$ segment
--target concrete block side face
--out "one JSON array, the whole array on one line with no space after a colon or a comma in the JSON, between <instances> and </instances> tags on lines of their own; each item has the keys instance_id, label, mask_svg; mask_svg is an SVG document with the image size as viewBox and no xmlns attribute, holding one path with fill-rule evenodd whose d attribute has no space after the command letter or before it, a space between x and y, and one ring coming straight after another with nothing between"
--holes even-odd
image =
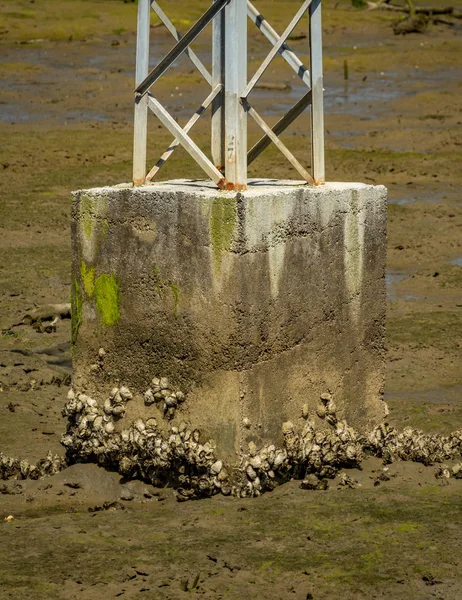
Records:
<instances>
[{"instance_id":1,"label":"concrete block side face","mask_svg":"<svg viewBox=\"0 0 462 600\"><path fill-rule=\"evenodd\" d=\"M174 418L188 420L216 442L220 452L233 461L251 440L257 443L281 443L281 424L288 420L302 425L301 411L306 403L313 415L321 392L332 391L341 416L362 430L384 417L382 397L384 374L386 191L382 186L330 185L317 188L298 187L265 188L258 192L232 194L179 186L126 189L107 188L77 192L73 208L73 310L74 386L103 399L118 381L142 393L155 375L168 376L175 387L188 393L188 398Z\"/></svg>"}]
</instances>

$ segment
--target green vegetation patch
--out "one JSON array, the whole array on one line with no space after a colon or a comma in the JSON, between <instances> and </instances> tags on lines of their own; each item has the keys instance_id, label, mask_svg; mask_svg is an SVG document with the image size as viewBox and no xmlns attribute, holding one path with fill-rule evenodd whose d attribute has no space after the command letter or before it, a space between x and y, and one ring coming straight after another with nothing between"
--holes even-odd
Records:
<instances>
[{"instance_id":1,"label":"green vegetation patch","mask_svg":"<svg viewBox=\"0 0 462 600\"><path fill-rule=\"evenodd\" d=\"M83 259L81 262L80 272L83 285L86 294L89 298L93 297L94 293L95 285L95 268L87 265Z\"/></svg>"},{"instance_id":2,"label":"green vegetation patch","mask_svg":"<svg viewBox=\"0 0 462 600\"><path fill-rule=\"evenodd\" d=\"M119 282L115 276L111 274L110 275L102 273L94 282L94 294L96 301L96 306L100 319L105 325L112 326L118 323L120 316Z\"/></svg>"},{"instance_id":3,"label":"green vegetation patch","mask_svg":"<svg viewBox=\"0 0 462 600\"><path fill-rule=\"evenodd\" d=\"M418 312L397 318L390 318L387 323L387 336L391 343L405 343L412 344L417 347L425 347L430 346L446 349L458 343L458 340L462 339L462 319L459 313L447 311L440 311L438 312Z\"/></svg>"}]
</instances>

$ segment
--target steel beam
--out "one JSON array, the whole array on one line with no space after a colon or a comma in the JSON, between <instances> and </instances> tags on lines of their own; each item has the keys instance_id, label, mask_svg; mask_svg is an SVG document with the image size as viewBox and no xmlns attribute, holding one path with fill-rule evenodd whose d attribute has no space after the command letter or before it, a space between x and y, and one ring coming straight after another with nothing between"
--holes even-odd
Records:
<instances>
[{"instance_id":1,"label":"steel beam","mask_svg":"<svg viewBox=\"0 0 462 600\"><path fill-rule=\"evenodd\" d=\"M247 111L281 152L293 166L308 183L314 183L314 180L308 172L271 129L255 110L250 106L246 100L242 100Z\"/></svg>"},{"instance_id":2,"label":"steel beam","mask_svg":"<svg viewBox=\"0 0 462 600\"><path fill-rule=\"evenodd\" d=\"M146 175L147 122L147 115L148 109L147 98L139 97L135 97L134 120L133 172L133 181L134 185L140 185L144 183ZM145 78L149 71L149 47L150 25L150 4L149 0L139 0L138 7L137 37L136 58L136 85L139 85Z\"/></svg>"},{"instance_id":3,"label":"steel beam","mask_svg":"<svg viewBox=\"0 0 462 600\"><path fill-rule=\"evenodd\" d=\"M287 38L298 23L308 8L312 0L306 0L304 2L281 36L277 40L274 45L273 48L267 56L257 71L247 85L242 95L243 98L247 98L253 88L276 55L281 49Z\"/></svg>"},{"instance_id":4,"label":"steel beam","mask_svg":"<svg viewBox=\"0 0 462 600\"><path fill-rule=\"evenodd\" d=\"M285 116L280 119L272 129L272 132L277 136L281 134L305 109L311 102L311 89L287 112ZM272 139L267 135L265 135L252 147L247 156L247 164L249 165L272 143Z\"/></svg>"},{"instance_id":5,"label":"steel beam","mask_svg":"<svg viewBox=\"0 0 462 600\"><path fill-rule=\"evenodd\" d=\"M281 55L305 84L310 88L311 84L309 70L301 61L285 42L278 51ZM279 35L259 12L257 8L248 0L247 3L247 11L249 17L271 43L275 45L280 37Z\"/></svg>"},{"instance_id":6,"label":"steel beam","mask_svg":"<svg viewBox=\"0 0 462 600\"><path fill-rule=\"evenodd\" d=\"M223 92L213 100L212 107L211 130L211 148L212 160L214 164L220 171L224 171L225 167L225 117L224 94ZM225 11L220 11L213 20L212 27L212 87L219 85L224 89L225 75Z\"/></svg>"},{"instance_id":7,"label":"steel beam","mask_svg":"<svg viewBox=\"0 0 462 600\"><path fill-rule=\"evenodd\" d=\"M231 1L236 0L216 0L202 16L177 43L174 47L158 64L135 89L136 95L143 95L147 93L149 89L159 78L188 47L197 37L220 11Z\"/></svg>"},{"instance_id":8,"label":"steel beam","mask_svg":"<svg viewBox=\"0 0 462 600\"><path fill-rule=\"evenodd\" d=\"M179 140L184 148L192 157L196 162L217 185L221 187L223 183L223 176L197 145L184 131L166 110L150 93L148 97L149 103L149 107L162 123L172 134L175 138Z\"/></svg>"},{"instance_id":9,"label":"steel beam","mask_svg":"<svg viewBox=\"0 0 462 600\"><path fill-rule=\"evenodd\" d=\"M223 89L223 85L217 85L201 105L184 127L182 132L188 133L199 119L200 119L210 105L218 95L222 93ZM168 148L163 154L159 160L146 177L146 180L151 181L181 143L180 139L175 138Z\"/></svg>"},{"instance_id":10,"label":"steel beam","mask_svg":"<svg viewBox=\"0 0 462 600\"><path fill-rule=\"evenodd\" d=\"M229 189L245 189L247 185L247 115L240 101L247 82L247 19L246 0L231 0L225 10L226 29L225 34L226 53L225 62L225 104L226 152L225 171L227 185Z\"/></svg>"},{"instance_id":11,"label":"steel beam","mask_svg":"<svg viewBox=\"0 0 462 600\"><path fill-rule=\"evenodd\" d=\"M177 41L178 42L183 37L178 31L159 5L155 0L151 0L151 7L161 20L165 26ZM200 59L198 57L191 48L186 48L185 53L200 72L210 86L212 82L212 78L211 75Z\"/></svg>"},{"instance_id":12,"label":"steel beam","mask_svg":"<svg viewBox=\"0 0 462 600\"><path fill-rule=\"evenodd\" d=\"M323 98L323 79L322 56L322 32L321 9L321 0L313 0L308 12L310 16L309 23L310 66L312 97L311 114L311 138L312 168L313 174L316 184L323 183L325 178L324 135Z\"/></svg>"}]
</instances>

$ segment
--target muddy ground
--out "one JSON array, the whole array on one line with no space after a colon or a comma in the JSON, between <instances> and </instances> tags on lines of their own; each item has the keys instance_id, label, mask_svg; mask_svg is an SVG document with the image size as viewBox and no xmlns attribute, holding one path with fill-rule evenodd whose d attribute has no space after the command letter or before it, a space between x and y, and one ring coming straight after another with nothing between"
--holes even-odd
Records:
<instances>
[{"instance_id":1,"label":"muddy ground","mask_svg":"<svg viewBox=\"0 0 462 600\"><path fill-rule=\"evenodd\" d=\"M332 599L410 598L455 600L462 597L462 481L434 479L434 467L405 463L393 463L385 477L379 460L368 458L362 471L350 472L362 487L346 490L333 481L327 491L307 492L294 481L257 500L220 498L177 504L171 489L155 489L143 483L122 481L118 475L91 465L76 465L47 480L0 483L0 598L28 599L177 598L200 595L205 598ZM63 454L59 439L65 427L61 414L71 376L70 323L65 319L49 334L21 322L34 307L68 300L70 293L70 190L131 180L131 163L135 4L118 0L5 0L0 6L0 452L37 461L49 450ZM461 124L462 116L460 27L433 23L425 34L392 35L395 13L353 10L348 2L325 1L324 7L327 179L384 183L389 189L387 366L386 393L391 424L444 432L462 427L462 271ZM184 121L208 93L188 62L178 61L156 88L159 96ZM255 106L271 122L302 94L302 87L279 58L263 81L287 83L289 90L256 90ZM268 149L251 168L251 176L296 177L275 149ZM184 31L208 2L164 2L178 27ZM283 138L299 157L308 163L308 117L302 117ZM295 2L255 2L279 31L295 11ZM192 162L181 149L160 174L164 177L202 177ZM152 165L171 139L152 119L149 158ZM250 73L270 47L250 24ZM153 62L171 46L171 39L153 18ZM207 148L207 118L195 127L196 140ZM291 45L303 56L307 48L301 26ZM206 62L210 36L207 32L194 46ZM349 79L344 81L344 60L348 62Z\"/></svg>"}]
</instances>

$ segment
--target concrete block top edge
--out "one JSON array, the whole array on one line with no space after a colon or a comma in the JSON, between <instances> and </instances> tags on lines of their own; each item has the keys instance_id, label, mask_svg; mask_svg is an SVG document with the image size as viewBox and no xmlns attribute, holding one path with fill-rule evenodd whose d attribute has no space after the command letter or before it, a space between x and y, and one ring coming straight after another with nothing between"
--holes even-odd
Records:
<instances>
[{"instance_id":1,"label":"concrete block top edge","mask_svg":"<svg viewBox=\"0 0 462 600\"><path fill-rule=\"evenodd\" d=\"M73 194L77 195L83 192L96 195L105 194L112 191L131 190L140 193L164 192L169 193L184 193L196 195L233 197L239 195L250 197L254 196L291 193L295 190L300 189L307 190L315 194L320 194L338 191L375 189L380 192L385 192L386 188L382 185L374 185L357 182L330 182L317 186L312 186L303 181L293 180L261 179L249 179L248 184L248 189L244 191L226 191L218 190L213 182L205 180L177 179L134 187L132 183L123 183L111 186L106 186L74 191Z\"/></svg>"}]
</instances>

